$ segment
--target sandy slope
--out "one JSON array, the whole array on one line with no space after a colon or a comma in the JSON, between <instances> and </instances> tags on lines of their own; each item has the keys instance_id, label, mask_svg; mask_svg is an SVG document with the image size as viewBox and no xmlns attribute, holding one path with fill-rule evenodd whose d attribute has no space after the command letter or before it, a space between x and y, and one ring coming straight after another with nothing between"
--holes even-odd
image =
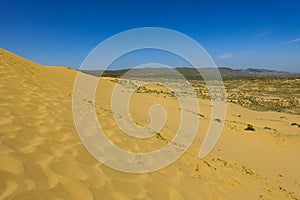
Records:
<instances>
[{"instance_id":1,"label":"sandy slope","mask_svg":"<svg viewBox=\"0 0 300 200\"><path fill-rule=\"evenodd\" d=\"M299 127L289 125L293 122L300 122L300 116L271 112L258 112L249 110L233 104L228 104L226 123L219 142L210 155L203 160L196 158L209 122L210 108L209 100L199 100L202 117L197 137L190 149L174 164L159 171L145 174L129 174L116 171L103 165L91 156L82 144L75 129L71 107L73 82L76 75L76 71L64 68L45 67L0 49L0 192L0 199L143 199L241 199L300 199L300 148ZM110 111L110 93L116 83L111 79L103 79L100 84L101 94L97 96L96 107L98 118L110 139L116 144L125 149L132 151L148 151L163 146L171 138L178 125L178 103L174 97L152 94L135 94L132 100L131 108L133 119L143 126L149 122L147 110L152 103L159 102L165 105L169 116L166 128L161 132L162 137L154 137L147 141L135 140L124 135L116 125ZM253 132L243 130L249 122L257 129Z\"/></svg>"}]
</instances>

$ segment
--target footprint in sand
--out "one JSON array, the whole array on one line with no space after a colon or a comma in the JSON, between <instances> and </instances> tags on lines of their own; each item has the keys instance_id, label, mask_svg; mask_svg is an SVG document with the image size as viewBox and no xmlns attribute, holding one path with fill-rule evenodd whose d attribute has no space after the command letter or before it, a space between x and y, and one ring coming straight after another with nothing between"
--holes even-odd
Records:
<instances>
[{"instance_id":1,"label":"footprint in sand","mask_svg":"<svg viewBox=\"0 0 300 200\"><path fill-rule=\"evenodd\" d=\"M0 125L2 125L9 124L13 122L13 117L11 116L0 116Z\"/></svg>"},{"instance_id":2,"label":"footprint in sand","mask_svg":"<svg viewBox=\"0 0 300 200\"><path fill-rule=\"evenodd\" d=\"M12 154L8 154L10 155L0 155L0 169L11 173L16 175L24 173L25 167L24 169L24 164L16 157Z\"/></svg>"}]
</instances>

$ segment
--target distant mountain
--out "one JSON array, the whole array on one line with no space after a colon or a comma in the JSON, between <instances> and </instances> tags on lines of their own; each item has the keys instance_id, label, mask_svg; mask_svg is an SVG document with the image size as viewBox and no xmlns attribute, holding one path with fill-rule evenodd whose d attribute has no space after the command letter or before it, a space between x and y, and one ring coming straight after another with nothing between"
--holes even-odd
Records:
<instances>
[{"instance_id":1,"label":"distant mountain","mask_svg":"<svg viewBox=\"0 0 300 200\"><path fill-rule=\"evenodd\" d=\"M242 79L253 78L276 77L300 77L300 73L293 73L273 70L261 69L250 68L246 69L232 69L228 67L220 67L218 68L223 79ZM176 78L172 72L170 68L139 68L137 69L132 69L135 72L129 77L150 78L168 78L172 79ZM202 78L200 73L206 74L210 79L214 79L214 74L215 68L198 68L198 70L194 68L174 68L189 80L201 80ZM108 70L104 71L98 70L81 70L85 73L96 76L100 76L101 75L107 77L120 77L130 70L130 69L123 69L121 70ZM159 70L159 75L157 75L157 70Z\"/></svg>"},{"instance_id":2,"label":"distant mountain","mask_svg":"<svg viewBox=\"0 0 300 200\"><path fill-rule=\"evenodd\" d=\"M283 71L279 71L273 70L261 69L250 68L246 69L242 69L239 71L243 71L249 73L253 73L266 74L270 74L285 75L290 75L294 73L292 73Z\"/></svg>"},{"instance_id":3,"label":"distant mountain","mask_svg":"<svg viewBox=\"0 0 300 200\"><path fill-rule=\"evenodd\" d=\"M264 69L249 68L247 69L234 69L222 67L218 69L224 79L231 79L250 78L255 78L274 77L300 77L300 73L295 73L280 71Z\"/></svg>"}]
</instances>

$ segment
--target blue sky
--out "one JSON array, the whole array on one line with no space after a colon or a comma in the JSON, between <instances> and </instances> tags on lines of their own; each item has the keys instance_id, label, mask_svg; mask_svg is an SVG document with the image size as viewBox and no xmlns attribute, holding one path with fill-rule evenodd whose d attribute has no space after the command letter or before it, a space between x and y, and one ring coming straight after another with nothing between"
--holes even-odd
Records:
<instances>
[{"instance_id":1,"label":"blue sky","mask_svg":"<svg viewBox=\"0 0 300 200\"><path fill-rule=\"evenodd\" d=\"M77 68L92 49L102 41L115 34L129 29L141 27L166 27L184 33L199 42L207 50L218 66L229 66L235 68L244 68L251 67L300 72L300 1L295 0L277 1L223 1L219 0L191 1L113 1L56 1L19 1L12 0L1 2L0 13L0 47L4 48L17 54L45 65L62 65ZM131 66L130 59L123 66Z\"/></svg>"}]
</instances>

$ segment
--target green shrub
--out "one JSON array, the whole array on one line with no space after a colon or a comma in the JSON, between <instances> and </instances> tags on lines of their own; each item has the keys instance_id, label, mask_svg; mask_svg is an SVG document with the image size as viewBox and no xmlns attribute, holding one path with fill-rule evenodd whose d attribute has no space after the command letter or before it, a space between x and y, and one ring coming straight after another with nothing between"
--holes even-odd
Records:
<instances>
[{"instance_id":1,"label":"green shrub","mask_svg":"<svg viewBox=\"0 0 300 200\"><path fill-rule=\"evenodd\" d=\"M251 131L255 131L255 129L253 125L249 124L248 124L246 128L243 130Z\"/></svg>"}]
</instances>

